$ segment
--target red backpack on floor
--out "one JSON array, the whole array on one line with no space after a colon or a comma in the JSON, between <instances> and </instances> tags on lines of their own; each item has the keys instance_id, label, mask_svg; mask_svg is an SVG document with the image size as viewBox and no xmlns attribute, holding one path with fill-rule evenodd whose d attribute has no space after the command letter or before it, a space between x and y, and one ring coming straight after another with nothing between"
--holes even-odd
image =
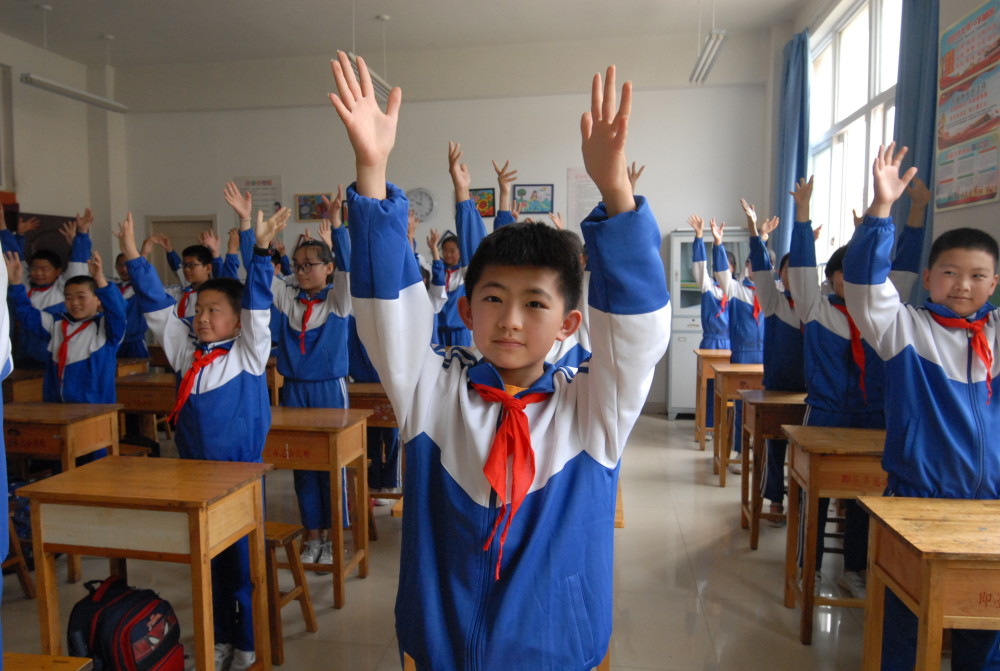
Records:
<instances>
[{"instance_id":1,"label":"red backpack on floor","mask_svg":"<svg viewBox=\"0 0 1000 671\"><path fill-rule=\"evenodd\" d=\"M68 649L72 656L94 658L95 671L183 671L184 665L183 647L180 643L180 631L176 616L170 604L152 591L129 587L120 576L112 576L103 581L90 581L84 584L89 594L75 605L70 615L68 629Z\"/></svg>"}]
</instances>

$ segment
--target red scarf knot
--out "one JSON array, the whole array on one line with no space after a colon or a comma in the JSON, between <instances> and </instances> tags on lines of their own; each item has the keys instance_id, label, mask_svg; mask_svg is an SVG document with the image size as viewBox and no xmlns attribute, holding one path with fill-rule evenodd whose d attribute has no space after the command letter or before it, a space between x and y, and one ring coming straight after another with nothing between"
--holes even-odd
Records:
<instances>
[{"instance_id":1,"label":"red scarf knot","mask_svg":"<svg viewBox=\"0 0 1000 671\"><path fill-rule=\"evenodd\" d=\"M446 291L450 291L450 279L453 274L459 270L458 266L453 268L446 268L446 276L445 285Z\"/></svg>"},{"instance_id":2,"label":"red scarf knot","mask_svg":"<svg viewBox=\"0 0 1000 671\"><path fill-rule=\"evenodd\" d=\"M189 298L193 294L197 293L197 290L191 287L187 287L183 289L180 301L178 305L178 316L183 319L186 315L186 310Z\"/></svg>"},{"instance_id":3,"label":"red scarf knot","mask_svg":"<svg viewBox=\"0 0 1000 671\"><path fill-rule=\"evenodd\" d=\"M851 345L852 357L860 372L859 379L859 385L866 402L867 398L865 387L865 366L866 362L864 349L860 332L848 311L846 305L831 302L832 306L846 317L849 328Z\"/></svg>"},{"instance_id":4,"label":"red scarf knot","mask_svg":"<svg viewBox=\"0 0 1000 671\"><path fill-rule=\"evenodd\" d=\"M989 316L988 314L974 321L969 321L962 318L953 318L945 317L931 311L930 314L934 321L940 325L946 327L966 330L972 350L983 364L986 370L987 406L990 402L992 393L991 384L991 372L993 361L993 355L989 344L983 332Z\"/></svg>"},{"instance_id":5,"label":"red scarf knot","mask_svg":"<svg viewBox=\"0 0 1000 671\"><path fill-rule=\"evenodd\" d=\"M470 383L485 402L498 402L502 404L501 419L483 470L485 476L500 499L502 506L491 533L484 546L484 551L488 551L502 520L507 518L501 535L494 580L499 580L503 548L512 520L529 490L535 476L535 463L527 417L524 410L528 404L540 402L548 398L551 393L534 393L516 398L504 391L485 385ZM510 500L507 497L508 461L510 462Z\"/></svg>"},{"instance_id":6,"label":"red scarf knot","mask_svg":"<svg viewBox=\"0 0 1000 671\"><path fill-rule=\"evenodd\" d=\"M324 301L317 299L298 298L299 302L305 305L305 310L303 315L299 337L300 351L302 354L306 354L305 340L308 323L315 305Z\"/></svg>"},{"instance_id":7,"label":"red scarf knot","mask_svg":"<svg viewBox=\"0 0 1000 671\"><path fill-rule=\"evenodd\" d=\"M758 324L760 323L759 316L761 311L761 307L759 303L755 287L749 287L753 294L753 316L755 320Z\"/></svg>"},{"instance_id":8,"label":"red scarf knot","mask_svg":"<svg viewBox=\"0 0 1000 671\"><path fill-rule=\"evenodd\" d=\"M196 377L201 370L217 359L228 354L229 349L218 347L207 353L200 349L194 351L192 365L184 375L179 386L177 400L167 420L175 424L179 413L188 399L193 389Z\"/></svg>"},{"instance_id":9,"label":"red scarf knot","mask_svg":"<svg viewBox=\"0 0 1000 671\"><path fill-rule=\"evenodd\" d=\"M35 293L42 293L48 291L55 285L51 284L45 286L31 285L27 292L29 300Z\"/></svg>"},{"instance_id":10,"label":"red scarf knot","mask_svg":"<svg viewBox=\"0 0 1000 671\"><path fill-rule=\"evenodd\" d=\"M68 346L71 339L87 327L92 321L86 320L78 326L70 333L68 333L69 322L64 318L61 322L62 341L59 347L57 357L58 373L58 380L62 381L65 368L67 363L68 353Z\"/></svg>"},{"instance_id":11,"label":"red scarf knot","mask_svg":"<svg viewBox=\"0 0 1000 671\"><path fill-rule=\"evenodd\" d=\"M719 302L720 306L720 310L716 315L716 319L722 316L726 309L728 301L728 296L723 293Z\"/></svg>"}]
</instances>

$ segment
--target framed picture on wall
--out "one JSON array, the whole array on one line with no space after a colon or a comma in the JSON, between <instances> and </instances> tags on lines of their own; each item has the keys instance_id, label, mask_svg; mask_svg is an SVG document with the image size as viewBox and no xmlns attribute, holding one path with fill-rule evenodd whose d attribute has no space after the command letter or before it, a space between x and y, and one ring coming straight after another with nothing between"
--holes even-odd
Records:
<instances>
[{"instance_id":1,"label":"framed picture on wall","mask_svg":"<svg viewBox=\"0 0 1000 671\"><path fill-rule=\"evenodd\" d=\"M515 203L520 206L520 214L543 213L551 213L553 209L553 184L514 184L513 189L513 195Z\"/></svg>"},{"instance_id":2,"label":"framed picture on wall","mask_svg":"<svg viewBox=\"0 0 1000 671\"><path fill-rule=\"evenodd\" d=\"M492 217L496 215L495 189L491 188L482 188L480 189L470 189L470 195L471 199L475 204L481 217Z\"/></svg>"},{"instance_id":3,"label":"framed picture on wall","mask_svg":"<svg viewBox=\"0 0 1000 671\"><path fill-rule=\"evenodd\" d=\"M317 193L313 194L296 194L295 199L296 208L295 213L296 221L302 222L315 221L321 221L324 217L324 209L322 200L323 196L332 201L333 197L333 193Z\"/></svg>"}]
</instances>

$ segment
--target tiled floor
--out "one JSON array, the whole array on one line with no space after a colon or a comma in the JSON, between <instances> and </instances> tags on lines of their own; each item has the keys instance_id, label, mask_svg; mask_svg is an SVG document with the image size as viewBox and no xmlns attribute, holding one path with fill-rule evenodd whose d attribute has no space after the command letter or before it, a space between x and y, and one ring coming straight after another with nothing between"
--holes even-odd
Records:
<instances>
[{"instance_id":1,"label":"tiled floor","mask_svg":"<svg viewBox=\"0 0 1000 671\"><path fill-rule=\"evenodd\" d=\"M720 489L711 474L709 453L696 451L691 420L668 421L664 416L644 416L638 422L623 460L622 477L626 528L616 531L615 626L612 642L612 668L621 671L647 669L688 671L823 670L860 668L862 613L854 609L821 608L817 611L813 644L805 647L798 642L798 610L785 609L781 603L785 530L763 527L759 551L750 551L747 532L739 528L738 479L730 478L727 489ZM386 671L401 668L393 631L393 606L397 580L400 537L400 521L388 517L388 508L377 508L379 539L374 544L369 578L349 580L345 609L332 609L332 584L326 576L310 575L309 580L319 619L319 632L307 634L296 606L284 610L286 670ZM189 574L184 566L130 561L130 582L159 591L177 610L188 644L191 640ZM6 576L3 587L2 624L5 651L39 652L36 605L23 597L14 576ZM268 475L268 515L274 519L296 521L290 472ZM63 619L67 618L72 604L84 594L82 586L61 584L60 596ZM834 590L842 559L829 553L824 568L826 590ZM105 577L108 565L102 559L84 559L86 579Z\"/></svg>"}]
</instances>

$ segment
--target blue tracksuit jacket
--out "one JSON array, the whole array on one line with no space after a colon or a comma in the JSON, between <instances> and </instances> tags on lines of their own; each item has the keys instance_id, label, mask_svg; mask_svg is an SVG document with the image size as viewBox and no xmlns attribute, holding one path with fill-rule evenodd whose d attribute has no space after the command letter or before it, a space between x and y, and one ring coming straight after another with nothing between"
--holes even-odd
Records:
<instances>
[{"instance_id":1,"label":"blue tracksuit jacket","mask_svg":"<svg viewBox=\"0 0 1000 671\"><path fill-rule=\"evenodd\" d=\"M713 267L716 280L729 300L729 330L732 355L731 359L732 363L763 363L763 352L765 317L762 313L755 318L754 314L755 286L749 279L739 282L733 280L723 246L713 246Z\"/></svg>"},{"instance_id":2,"label":"blue tracksuit jacket","mask_svg":"<svg viewBox=\"0 0 1000 671\"><path fill-rule=\"evenodd\" d=\"M751 237L750 242L752 275L762 313L765 317L764 336L764 368L763 385L766 390L803 391L805 386L802 325L789 299L789 295L778 291L769 255L760 237Z\"/></svg>"},{"instance_id":3,"label":"blue tracksuit jacket","mask_svg":"<svg viewBox=\"0 0 1000 671\"><path fill-rule=\"evenodd\" d=\"M703 238L696 237L692 246L692 274L701 291L701 320L703 335L699 349L730 349L730 320L727 300L726 310L722 304L723 292L708 272L706 250ZM713 245L713 258L716 253Z\"/></svg>"}]
</instances>

